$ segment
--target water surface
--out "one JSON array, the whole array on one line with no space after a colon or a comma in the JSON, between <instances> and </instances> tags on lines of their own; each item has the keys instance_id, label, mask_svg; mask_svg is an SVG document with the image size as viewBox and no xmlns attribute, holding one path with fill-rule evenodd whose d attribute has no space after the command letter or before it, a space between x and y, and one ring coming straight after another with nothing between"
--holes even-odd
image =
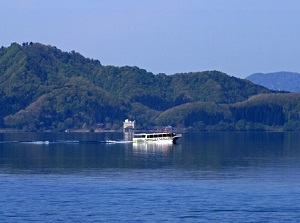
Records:
<instances>
[{"instance_id":1,"label":"water surface","mask_svg":"<svg viewBox=\"0 0 300 223\"><path fill-rule=\"evenodd\" d=\"M300 218L300 161L300 133L184 133L183 138L179 139L177 144L142 144L134 145L128 142L118 143L66 143L71 140L92 141L102 141L108 139L120 141L124 140L123 133L87 133L33 134L0 134L0 222L175 222L297 222ZM58 141L61 143L31 143L34 141ZM30 141L25 143L15 141Z\"/></svg>"}]
</instances>

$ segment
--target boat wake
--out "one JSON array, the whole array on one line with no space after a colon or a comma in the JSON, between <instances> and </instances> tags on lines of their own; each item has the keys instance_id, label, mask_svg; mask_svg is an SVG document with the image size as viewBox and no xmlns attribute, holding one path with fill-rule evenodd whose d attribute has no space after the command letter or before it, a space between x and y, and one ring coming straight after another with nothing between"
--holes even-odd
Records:
<instances>
[{"instance_id":1,"label":"boat wake","mask_svg":"<svg viewBox=\"0 0 300 223\"><path fill-rule=\"evenodd\" d=\"M123 143L130 143L133 141L117 141L113 140L95 141L87 141L69 140L57 140L53 141L43 140L34 140L30 141L0 141L0 144L11 143L16 143L33 144L106 144Z\"/></svg>"}]
</instances>

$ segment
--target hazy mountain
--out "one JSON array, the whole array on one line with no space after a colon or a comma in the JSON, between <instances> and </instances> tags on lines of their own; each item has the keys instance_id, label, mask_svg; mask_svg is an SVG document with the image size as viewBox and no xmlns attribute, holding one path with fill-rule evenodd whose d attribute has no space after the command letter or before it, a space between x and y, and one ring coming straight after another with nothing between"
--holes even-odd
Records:
<instances>
[{"instance_id":1,"label":"hazy mountain","mask_svg":"<svg viewBox=\"0 0 300 223\"><path fill-rule=\"evenodd\" d=\"M260 85L272 90L283 91L296 92L300 92L300 75L299 73L287 72L277 72L273 73L256 73L249 76L246 79L251 81L256 84Z\"/></svg>"}]
</instances>

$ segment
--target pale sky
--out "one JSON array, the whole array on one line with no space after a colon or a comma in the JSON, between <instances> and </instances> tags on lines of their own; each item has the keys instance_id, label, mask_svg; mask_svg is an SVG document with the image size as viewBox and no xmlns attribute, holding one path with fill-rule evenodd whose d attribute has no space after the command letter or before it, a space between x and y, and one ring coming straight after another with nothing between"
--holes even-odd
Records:
<instances>
[{"instance_id":1,"label":"pale sky","mask_svg":"<svg viewBox=\"0 0 300 223\"><path fill-rule=\"evenodd\" d=\"M233 76L244 78L253 73L260 72L265 72L287 71L300 72L300 0L135 0L4 0L0 0L1 7L0 20L0 46L8 47L13 42L21 43L30 41L55 46L63 51L75 51L89 58L98 59L103 65L126 66L137 66L155 74L160 73L172 74L176 73L212 70L218 70Z\"/></svg>"}]
</instances>

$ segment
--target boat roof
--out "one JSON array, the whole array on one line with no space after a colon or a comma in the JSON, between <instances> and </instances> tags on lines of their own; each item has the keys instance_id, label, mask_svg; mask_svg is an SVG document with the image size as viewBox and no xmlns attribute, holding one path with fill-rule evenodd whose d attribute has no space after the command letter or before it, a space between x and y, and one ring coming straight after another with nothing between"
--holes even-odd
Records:
<instances>
[{"instance_id":1,"label":"boat roof","mask_svg":"<svg viewBox=\"0 0 300 223\"><path fill-rule=\"evenodd\" d=\"M153 135L156 134L154 135L159 134L172 134L168 132L161 132L159 133L138 133L133 135Z\"/></svg>"}]
</instances>

